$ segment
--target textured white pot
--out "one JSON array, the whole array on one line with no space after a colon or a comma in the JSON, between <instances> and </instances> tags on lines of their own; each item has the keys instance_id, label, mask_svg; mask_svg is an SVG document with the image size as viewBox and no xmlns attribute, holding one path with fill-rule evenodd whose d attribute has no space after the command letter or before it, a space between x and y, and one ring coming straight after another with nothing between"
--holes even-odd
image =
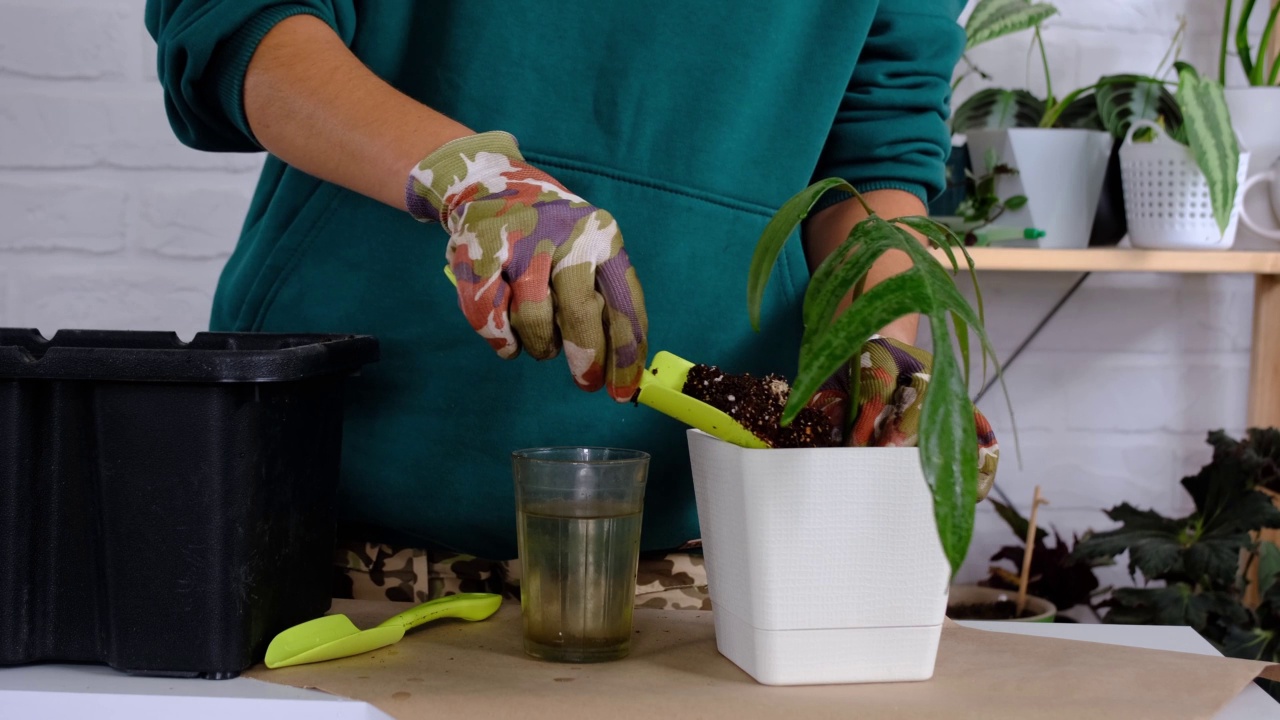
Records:
<instances>
[{"instance_id":1,"label":"textured white pot","mask_svg":"<svg viewBox=\"0 0 1280 720\"><path fill-rule=\"evenodd\" d=\"M744 449L691 429L687 435L719 651L759 682L772 685L822 684L924 680L932 676L947 601L949 568L937 534L932 505L915 448Z\"/></svg>"},{"instance_id":2,"label":"textured white pot","mask_svg":"<svg viewBox=\"0 0 1280 720\"><path fill-rule=\"evenodd\" d=\"M998 161L1019 170L1017 175L1002 177L997 184L997 195L1003 199L1022 194L1028 198L1027 204L1018 210L1004 213L993 224L1004 227L1035 227L1047 233L1038 243L1043 248L1084 248L1088 245L1113 142L1110 134L1099 131L1068 129L1014 128L1005 130L981 130L968 132L971 171L978 176L986 174L986 158L989 151L994 150Z\"/></svg>"},{"instance_id":3,"label":"textured white pot","mask_svg":"<svg viewBox=\"0 0 1280 720\"><path fill-rule=\"evenodd\" d=\"M1240 87L1225 89L1225 97L1233 124L1244 150L1250 152L1254 163L1249 173L1265 171L1280 154L1280 87Z\"/></svg>"},{"instance_id":4,"label":"textured white pot","mask_svg":"<svg viewBox=\"0 0 1280 720\"><path fill-rule=\"evenodd\" d=\"M1213 214L1209 184L1189 148L1171 139L1154 122L1144 120L1133 123L1120 150L1121 170L1130 243L1135 247L1152 249L1225 250L1233 245L1240 217L1240 202L1244 192L1245 173L1249 160L1249 152L1242 153L1238 162L1236 194L1225 230L1220 230ZM1135 133L1145 127L1151 129L1156 137L1150 142L1133 142Z\"/></svg>"}]
</instances>

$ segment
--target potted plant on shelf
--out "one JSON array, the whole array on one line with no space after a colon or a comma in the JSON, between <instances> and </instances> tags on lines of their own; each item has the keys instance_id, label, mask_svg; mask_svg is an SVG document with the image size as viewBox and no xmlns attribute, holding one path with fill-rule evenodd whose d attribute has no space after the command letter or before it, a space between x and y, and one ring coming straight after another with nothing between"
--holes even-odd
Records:
<instances>
[{"instance_id":1,"label":"potted plant on shelf","mask_svg":"<svg viewBox=\"0 0 1280 720\"><path fill-rule=\"evenodd\" d=\"M1280 127L1275 119L1280 116L1280 59L1271 57L1280 6L1274 3L1268 11L1265 3L1261 3L1266 19L1256 51L1250 42L1249 22L1258 6L1257 0L1243 0L1239 15L1233 19L1234 0L1227 0L1225 4L1219 56L1218 83L1226 87L1225 97L1237 132L1243 145L1254 153L1253 159L1259 170L1264 170L1280 152ZM1233 41L1243 79L1243 86L1228 85L1228 48Z\"/></svg>"},{"instance_id":2,"label":"potted plant on shelf","mask_svg":"<svg viewBox=\"0 0 1280 720\"><path fill-rule=\"evenodd\" d=\"M1038 27L1040 23L1058 12L1056 6L1043 2L1032 3L1025 0L979 0L965 23L966 47L961 59L963 69L952 82L953 93L969 77L975 75L988 79L988 75L970 60L968 52L990 41L1012 34ZM949 216L956 213L972 187L968 175L970 162L967 144L958 138L953 138L951 152L947 162L947 186L942 195L929 203L930 215Z\"/></svg>"},{"instance_id":3,"label":"potted plant on shelf","mask_svg":"<svg viewBox=\"0 0 1280 720\"><path fill-rule=\"evenodd\" d=\"M993 0L992 6L1019 10L1033 31L1033 46L1038 50L1044 73L1046 92L1043 100L1028 91L988 88L975 93L957 108L951 120L953 133L965 134L972 173L976 176L986 171L987 158L993 153L1000 163L1018 170L1000 182L1002 194L1026 198L1026 203L992 221L996 226L1035 227L1045 232L1040 247L1083 247L1089 242L1112 142L1099 123L1091 86L1074 90L1060 98L1055 96L1040 24L1057 11L1031 12L1038 7L1025 0ZM981 3L973 12L977 16Z\"/></svg>"},{"instance_id":4,"label":"potted plant on shelf","mask_svg":"<svg viewBox=\"0 0 1280 720\"><path fill-rule=\"evenodd\" d=\"M719 650L763 684L797 684L921 680L932 674L951 577L966 555L979 493L979 455L974 408L967 394L971 333L976 334L983 361L994 358L978 311L957 290L951 275L911 232L915 231L945 250L956 271L958 254L973 267L958 239L942 226L922 216L886 220L872 213L814 273L804 298L804 330L797 374L790 388L773 378L764 388L782 403L779 424L790 427L826 379L846 368L879 329L898 317L919 312L929 318L935 356L919 422L918 447L865 448L839 447L748 449L690 429L689 445ZM753 322L758 320L761 298L781 249L822 194L837 189L862 199L844 180L824 180L809 187L785 203L762 233L752 261L747 293ZM862 293L862 282L875 259L890 250L906 252L915 266ZM855 296L847 312L837 315L837 308L851 289ZM850 412L858 406L856 381Z\"/></svg>"},{"instance_id":5,"label":"potted plant on shelf","mask_svg":"<svg viewBox=\"0 0 1280 720\"><path fill-rule=\"evenodd\" d=\"M1256 177L1272 169L1280 155L1280 127L1276 120L1280 113L1280 43L1277 39L1277 26L1280 15L1280 4L1272 3L1269 12L1265 2L1260 4L1253 0L1243 0L1238 16L1233 18L1234 0L1227 0L1224 9L1219 57L1218 82L1225 86L1225 98L1231 114L1233 125L1242 144L1250 153L1249 167L1245 170L1250 182L1245 194L1257 183L1267 184L1264 179ZM1247 197L1242 197L1241 221L1257 236L1271 240L1280 239L1280 231L1275 228L1272 217L1280 218L1280 195L1273 186L1270 199L1263 193L1257 193L1252 201ZM1250 19L1264 18L1260 41L1255 50L1250 41ZM1240 73L1228 78L1228 48L1233 40ZM1259 5L1264 9L1256 13Z\"/></svg>"}]
</instances>

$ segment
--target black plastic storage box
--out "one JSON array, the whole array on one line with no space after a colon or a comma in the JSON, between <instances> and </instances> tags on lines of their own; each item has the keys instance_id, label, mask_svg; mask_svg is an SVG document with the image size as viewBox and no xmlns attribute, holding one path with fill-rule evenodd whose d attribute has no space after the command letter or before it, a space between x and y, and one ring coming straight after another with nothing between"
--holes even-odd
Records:
<instances>
[{"instance_id":1,"label":"black plastic storage box","mask_svg":"<svg viewBox=\"0 0 1280 720\"><path fill-rule=\"evenodd\" d=\"M0 666L49 661L103 663L134 674L231 678L260 659L271 638L283 629L323 614L329 607L345 378L379 357L376 339L364 336L199 333L188 345L172 333L63 331L47 341L35 330L0 330Z\"/></svg>"}]
</instances>

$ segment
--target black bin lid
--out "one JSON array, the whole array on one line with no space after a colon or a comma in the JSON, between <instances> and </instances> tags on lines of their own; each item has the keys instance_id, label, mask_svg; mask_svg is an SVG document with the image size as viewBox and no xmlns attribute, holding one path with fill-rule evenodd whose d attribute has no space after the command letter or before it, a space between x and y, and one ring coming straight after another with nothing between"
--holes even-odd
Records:
<instances>
[{"instance_id":1,"label":"black bin lid","mask_svg":"<svg viewBox=\"0 0 1280 720\"><path fill-rule=\"evenodd\" d=\"M379 359L379 344L373 336L352 335L247 333L198 333L188 344L172 332L128 331L62 330L47 340L35 329L0 329L0 380L25 379L161 382L234 383L281 382L326 375L348 374Z\"/></svg>"}]
</instances>

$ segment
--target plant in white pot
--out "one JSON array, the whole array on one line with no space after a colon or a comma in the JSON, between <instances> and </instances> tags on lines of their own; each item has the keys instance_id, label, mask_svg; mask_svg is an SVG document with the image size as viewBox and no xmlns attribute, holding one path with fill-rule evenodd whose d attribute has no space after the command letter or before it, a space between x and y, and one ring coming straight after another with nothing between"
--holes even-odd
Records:
<instances>
[{"instance_id":1,"label":"plant in white pot","mask_svg":"<svg viewBox=\"0 0 1280 720\"><path fill-rule=\"evenodd\" d=\"M1280 61L1275 52L1275 34L1280 23L1280 4L1259 3L1254 0L1243 0L1238 16L1233 11L1237 5L1233 0L1225 2L1219 57L1218 82L1225 86L1225 99L1230 111L1233 125L1242 144L1251 153L1247 173L1251 179L1268 171L1280 157ZM1250 230L1258 235L1274 240L1280 239L1280 229L1275 228L1280 219L1280 204L1269 200L1265 193L1257 193L1243 199L1243 219ZM1228 78L1228 48L1233 42L1241 74ZM1250 43L1250 19L1262 19L1261 37L1256 49ZM1280 193L1273 192L1273 197L1280 197Z\"/></svg>"},{"instance_id":2,"label":"plant in white pot","mask_svg":"<svg viewBox=\"0 0 1280 720\"><path fill-rule=\"evenodd\" d=\"M976 75L988 81L992 78L970 59L969 52L993 40L1038 27L1041 22L1057 13L1057 8L1046 2L1031 3L1024 0L980 0L965 23L966 45L959 69L951 85L953 93L970 77ZM953 216L960 212L968 190L975 181L970 175L970 158L967 145L962 136L953 137L952 149L947 162L947 186L942 195L929 202L929 214L936 216ZM965 223L973 223L977 219L985 219L986 214L969 207L965 213Z\"/></svg>"},{"instance_id":3,"label":"plant in white pot","mask_svg":"<svg viewBox=\"0 0 1280 720\"><path fill-rule=\"evenodd\" d=\"M998 193L1003 197L1026 198L1014 209L993 220L994 226L1037 227L1046 233L1039 243L1041 247L1083 247L1088 245L1113 141L1099 123L1092 91L1094 86L1079 88L1057 99L1039 24L1057 12L1051 5L1023 0L983 0L976 5L966 25L971 45L984 34L971 28L1015 17L1034 30L1033 41L1043 66L1046 90L1043 100L1025 90L990 88L975 93L957 108L951 120L952 131L966 136L972 174L986 174L989 157L1016 170L1000 179Z\"/></svg>"},{"instance_id":4,"label":"plant in white pot","mask_svg":"<svg viewBox=\"0 0 1280 720\"><path fill-rule=\"evenodd\" d=\"M784 404L783 426L798 416L826 379L847 367L877 330L900 316L918 313L928 316L935 354L919 421L918 447L876 448L841 447L747 449L690 429L690 452L719 651L763 684L804 684L924 680L932 674L951 578L967 552L979 493L979 457L974 408L967 394L970 331L977 334L983 359L993 358L979 311L975 311L956 288L952 276L910 231L918 232L945 250L956 270L955 249L973 266L959 241L944 227L922 216L886 220L873 214L853 228L844 244L816 269L804 298L804 328L798 371ZM752 319L757 322L765 285L783 246L823 192L839 189L861 198L844 180L818 181L783 205L765 230L753 256L748 294ZM908 253L915 266L862 293L864 276L878 257L891 249ZM836 308L852 289L853 304L841 315ZM853 381L850 410L857 412L857 383Z\"/></svg>"},{"instance_id":5,"label":"plant in white pot","mask_svg":"<svg viewBox=\"0 0 1280 720\"><path fill-rule=\"evenodd\" d=\"M1232 247L1237 228L1243 184L1249 153L1240 149L1221 84L1200 76L1190 64L1177 62L1178 84L1175 96L1180 125L1162 126L1149 119L1139 119L1129 124L1120 153L1130 243L1136 247L1149 248L1222 250ZM1114 117L1106 121L1118 130Z\"/></svg>"},{"instance_id":6,"label":"plant in white pot","mask_svg":"<svg viewBox=\"0 0 1280 720\"><path fill-rule=\"evenodd\" d=\"M1232 84L1226 89L1225 96L1244 146L1258 154L1254 156L1265 163L1270 159L1261 155L1264 148L1271 148L1271 158L1280 154L1280 125L1275 121L1280 112L1280 60L1270 56L1273 38L1280 15L1280 4L1273 4L1268 11L1266 2L1260 4L1255 0L1243 0L1239 15L1234 15L1235 0L1225 2L1219 57L1218 83L1228 86L1228 49L1233 40L1243 79L1243 85ZM1266 15L1260 41L1255 51L1250 41L1250 22L1259 6Z\"/></svg>"}]
</instances>

